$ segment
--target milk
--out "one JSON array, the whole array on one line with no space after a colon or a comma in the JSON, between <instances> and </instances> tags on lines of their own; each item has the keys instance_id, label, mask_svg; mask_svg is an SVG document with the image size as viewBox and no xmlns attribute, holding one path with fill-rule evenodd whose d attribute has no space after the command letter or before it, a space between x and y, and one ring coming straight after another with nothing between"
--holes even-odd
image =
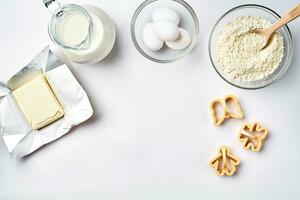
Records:
<instances>
[{"instance_id":1,"label":"milk","mask_svg":"<svg viewBox=\"0 0 300 200\"><path fill-rule=\"evenodd\" d=\"M59 29L60 29L59 32L61 32L61 38L65 44L69 46L73 46L81 43L86 38L89 33L88 34L89 23L88 19L83 15L80 13L76 13L74 14L68 15L68 16L64 18L62 24Z\"/></svg>"},{"instance_id":2,"label":"milk","mask_svg":"<svg viewBox=\"0 0 300 200\"><path fill-rule=\"evenodd\" d=\"M64 43L69 46L74 46L78 45L84 41L86 37L90 37L90 42L87 49L77 49L63 48L61 49L65 55L68 59L74 62L81 63L94 63L98 62L107 56L113 47L115 40L115 28L113 22L109 16L105 12L96 6L88 5L81 6L86 9L90 16L92 20L93 26L92 31L89 36L89 20L83 14L79 13L73 13L64 18L60 26L58 31L61 32L61 38Z\"/></svg>"}]
</instances>

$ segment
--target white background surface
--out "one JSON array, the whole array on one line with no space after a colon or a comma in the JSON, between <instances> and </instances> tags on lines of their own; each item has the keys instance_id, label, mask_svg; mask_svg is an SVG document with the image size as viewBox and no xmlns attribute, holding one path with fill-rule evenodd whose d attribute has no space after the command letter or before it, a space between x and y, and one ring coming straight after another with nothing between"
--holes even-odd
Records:
<instances>
[{"instance_id":1,"label":"white background surface","mask_svg":"<svg viewBox=\"0 0 300 200\"><path fill-rule=\"evenodd\" d=\"M109 13L116 23L118 37L116 46L111 55L104 61L95 65L82 65L74 64L73 71L90 96L95 112L93 119L72 131L64 137L44 147L24 159L14 160L8 155L4 142L0 138L0 200L68 199L139 200L160 200L239 199L284 199L295 200L300 199L300 155L299 115L300 63L299 53L300 43L300 19L290 24L291 31L294 37L295 49L295 57L288 73L278 82L264 89L253 91L237 89L224 82L213 69L208 57L208 37L214 23L226 10L243 3L258 3L269 7L282 14L297 3L297 0L268 0L264 1L230 0L223 1L211 0L188 0L198 15L200 26L199 42L194 51L183 59L173 64L157 64L147 60L138 53L130 39L130 20L135 10L142 1L134 0L95 0L91 1L72 1L79 3L92 3L101 7ZM50 16L41 1L2 0L0 4L0 59L0 78L3 82L28 63L32 57L48 43L47 24ZM232 93L238 96L246 116L246 120L231 120L220 128L214 127L211 122L208 106L211 99L223 96ZM237 139L237 132L243 121L259 120L271 130L262 152L256 153L243 150ZM214 172L208 165L209 160L217 153L217 147L226 143L242 161L235 177L217 177ZM60 1L66 3L71 1Z\"/></svg>"}]
</instances>

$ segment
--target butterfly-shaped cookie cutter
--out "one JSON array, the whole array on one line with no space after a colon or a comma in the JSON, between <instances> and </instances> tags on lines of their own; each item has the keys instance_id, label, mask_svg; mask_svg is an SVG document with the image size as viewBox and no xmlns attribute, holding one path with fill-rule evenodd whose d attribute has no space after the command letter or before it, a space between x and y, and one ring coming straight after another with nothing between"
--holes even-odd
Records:
<instances>
[{"instance_id":1,"label":"butterfly-shaped cookie cutter","mask_svg":"<svg viewBox=\"0 0 300 200\"><path fill-rule=\"evenodd\" d=\"M236 96L232 95L228 95L223 98L218 98L212 101L210 105L211 114L214 125L218 126L219 125L223 123L225 119L232 118L239 118L237 119L243 118L244 115L241 109L240 103L239 102ZM223 112L221 116L218 116L217 109L216 107L218 104L222 106ZM231 112L233 111L229 109L228 106L231 103L233 105L236 111L237 112Z\"/></svg>"},{"instance_id":2,"label":"butterfly-shaped cookie cutter","mask_svg":"<svg viewBox=\"0 0 300 200\"><path fill-rule=\"evenodd\" d=\"M217 175L220 176L226 175L228 176L232 176L236 171L237 166L240 164L240 160L238 158L231 154L229 148L226 146L221 146L219 150L219 152L218 156L217 156L210 161L209 165L213 168L215 169Z\"/></svg>"},{"instance_id":3,"label":"butterfly-shaped cookie cutter","mask_svg":"<svg viewBox=\"0 0 300 200\"><path fill-rule=\"evenodd\" d=\"M256 151L260 151L262 144L263 140L265 139L268 134L268 129L263 127L258 123L260 122L256 122L252 123L245 123L241 128L239 131L238 136L239 140L242 142L243 146L244 149L249 150Z\"/></svg>"}]
</instances>

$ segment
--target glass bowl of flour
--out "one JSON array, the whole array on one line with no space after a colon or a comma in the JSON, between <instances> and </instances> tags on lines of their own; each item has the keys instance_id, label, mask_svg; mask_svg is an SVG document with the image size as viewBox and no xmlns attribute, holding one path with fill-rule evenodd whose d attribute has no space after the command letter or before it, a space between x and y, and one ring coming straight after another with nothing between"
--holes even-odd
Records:
<instances>
[{"instance_id":1,"label":"glass bowl of flour","mask_svg":"<svg viewBox=\"0 0 300 200\"><path fill-rule=\"evenodd\" d=\"M269 8L258 5L248 4L236 7L225 13L216 23L211 33L209 41L209 52L211 61L218 74L227 82L237 87L245 89L258 89L269 85L283 76L289 67L290 66L293 54L293 48L292 37L290 32L288 26L284 26L275 33L266 48L262 49L263 43L263 39L253 31L256 29L260 29L268 27L280 18L278 14Z\"/></svg>"}]
</instances>

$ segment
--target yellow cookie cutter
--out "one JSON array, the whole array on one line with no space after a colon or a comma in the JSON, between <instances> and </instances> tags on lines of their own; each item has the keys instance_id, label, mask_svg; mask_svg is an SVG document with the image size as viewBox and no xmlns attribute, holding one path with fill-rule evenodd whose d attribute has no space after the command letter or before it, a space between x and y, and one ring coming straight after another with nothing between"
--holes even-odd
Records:
<instances>
[{"instance_id":1,"label":"yellow cookie cutter","mask_svg":"<svg viewBox=\"0 0 300 200\"><path fill-rule=\"evenodd\" d=\"M249 123L245 123L241 128L238 135L239 140L242 142L243 146L243 148L247 150L258 151L261 149L262 143L268 134L268 129L263 127L258 123L260 122L255 122L251 124Z\"/></svg>"},{"instance_id":2,"label":"yellow cookie cutter","mask_svg":"<svg viewBox=\"0 0 300 200\"><path fill-rule=\"evenodd\" d=\"M232 118L243 118L244 115L241 109L240 103L239 102L236 96L232 95L228 95L223 98L224 99L218 98L216 99L211 102L210 106L211 114L214 125L218 126L219 125L223 123L225 119ZM216 109L216 107L218 104L222 106L223 112L221 116L218 116ZM230 103L234 106L235 110L235 112L228 108Z\"/></svg>"},{"instance_id":3,"label":"yellow cookie cutter","mask_svg":"<svg viewBox=\"0 0 300 200\"><path fill-rule=\"evenodd\" d=\"M219 155L212 159L209 164L211 167L215 169L217 175L220 176L226 175L228 176L232 176L236 171L236 165L237 167L240 163L240 161L238 158L231 154L229 148L226 146L221 146L219 149Z\"/></svg>"}]
</instances>

